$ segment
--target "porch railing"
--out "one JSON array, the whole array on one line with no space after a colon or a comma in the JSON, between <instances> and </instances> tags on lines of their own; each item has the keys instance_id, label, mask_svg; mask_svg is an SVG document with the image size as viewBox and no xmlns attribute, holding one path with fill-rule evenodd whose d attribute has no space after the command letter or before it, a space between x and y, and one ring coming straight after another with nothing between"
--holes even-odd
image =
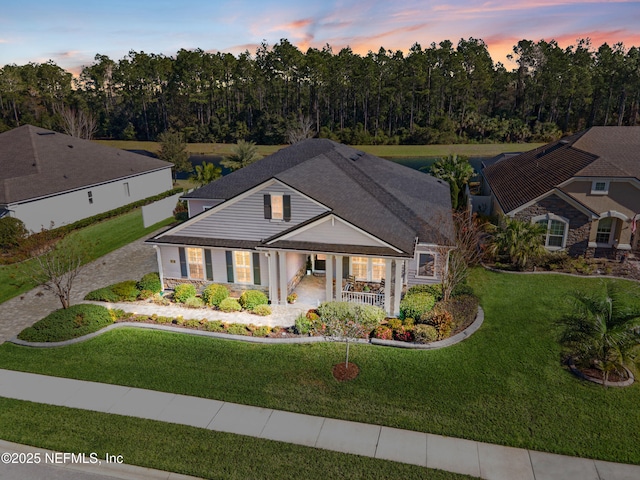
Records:
<instances>
[{"instance_id":1,"label":"porch railing","mask_svg":"<svg viewBox=\"0 0 640 480\"><path fill-rule=\"evenodd\" d=\"M342 300L347 302L358 303L382 307L384 307L384 294L376 293L357 292L351 291L342 291Z\"/></svg>"}]
</instances>

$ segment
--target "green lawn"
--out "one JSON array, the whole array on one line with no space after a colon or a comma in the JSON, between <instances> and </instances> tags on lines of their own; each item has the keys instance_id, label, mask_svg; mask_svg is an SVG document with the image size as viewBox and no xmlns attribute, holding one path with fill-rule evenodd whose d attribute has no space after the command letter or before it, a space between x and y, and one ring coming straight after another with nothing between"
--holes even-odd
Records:
<instances>
[{"instance_id":1,"label":"green lawn","mask_svg":"<svg viewBox=\"0 0 640 480\"><path fill-rule=\"evenodd\" d=\"M575 288L599 288L599 281L558 275L533 276L495 273L476 269L471 279L487 315L484 326L476 333L459 345L436 351L410 351L353 344L351 358L362 370L357 380L342 384L333 380L330 367L344 358L343 344L279 345L259 345L131 329L114 331L87 342L63 348L39 350L7 344L0 346L0 367L166 391L292 411L359 421L558 453L640 464L640 385L619 389L608 389L576 379L561 366L556 321L566 307L566 295Z\"/></svg>"},{"instance_id":2,"label":"green lawn","mask_svg":"<svg viewBox=\"0 0 640 480\"><path fill-rule=\"evenodd\" d=\"M481 157L486 156L494 156L503 152L511 152L526 151L544 145L541 143L499 143L495 144L466 144L432 145L358 145L353 147L374 155L387 158L406 157L437 157L452 154ZM226 155L232 152L235 144L205 143L194 143L186 145L189 153L193 155L199 154L214 155ZM121 149L146 150L155 153L159 152L159 144L155 142L104 140L97 140L98 143ZM265 156L273 153L288 145L258 145L259 154Z\"/></svg>"},{"instance_id":3,"label":"green lawn","mask_svg":"<svg viewBox=\"0 0 640 480\"><path fill-rule=\"evenodd\" d=\"M131 212L90 226L78 231L73 232L63 239L62 242L68 242L82 240L90 242L93 246L90 252L89 261L94 260L129 243L153 232L158 229L171 223L173 218L168 219L145 229L143 226L141 209L139 208ZM19 275L19 265L2 265L0 269L0 303L30 290L35 287L33 283L26 281Z\"/></svg>"},{"instance_id":4,"label":"green lawn","mask_svg":"<svg viewBox=\"0 0 640 480\"><path fill-rule=\"evenodd\" d=\"M211 479L300 479L319 480L345 478L352 479L407 479L464 480L472 477L353 455L343 454L272 441L178 425L139 419L0 398L0 437L7 440L59 451L89 454L94 451L102 460L105 454L122 455L125 463Z\"/></svg>"}]
</instances>

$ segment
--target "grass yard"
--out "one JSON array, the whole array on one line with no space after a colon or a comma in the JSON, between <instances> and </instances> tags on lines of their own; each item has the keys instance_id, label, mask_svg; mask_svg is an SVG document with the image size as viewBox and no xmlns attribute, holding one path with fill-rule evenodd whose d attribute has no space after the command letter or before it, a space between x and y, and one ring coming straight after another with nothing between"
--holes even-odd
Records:
<instances>
[{"instance_id":1,"label":"grass yard","mask_svg":"<svg viewBox=\"0 0 640 480\"><path fill-rule=\"evenodd\" d=\"M0 398L0 437L11 441L59 451L89 454L94 451L102 460L106 453L121 455L126 463L210 479L301 479L318 480L342 478L355 479L399 479L464 480L472 477L353 455L343 454L272 441L178 425L106 414Z\"/></svg>"},{"instance_id":2,"label":"grass yard","mask_svg":"<svg viewBox=\"0 0 640 480\"><path fill-rule=\"evenodd\" d=\"M353 147L374 155L387 158L410 157L435 157L455 154L478 157L498 155L503 152L515 152L531 150L543 145L542 143L517 143L499 144L462 144L440 145L354 145ZM199 154L212 155L226 155L232 152L235 144L192 143L187 145L188 152L193 155ZM104 140L96 140L97 143L121 149L136 150L145 150L155 153L159 152L159 142ZM263 156L269 155L287 146L285 145L258 145L258 153Z\"/></svg>"},{"instance_id":3,"label":"grass yard","mask_svg":"<svg viewBox=\"0 0 640 480\"><path fill-rule=\"evenodd\" d=\"M145 229L143 226L141 209L139 208L128 213L73 232L63 239L62 242L70 242L80 240L90 242L93 246L90 252L89 261L92 261L112 251L130 243L171 223L173 218L168 219ZM30 290L36 286L32 283L23 281L19 274L19 265L0 265L0 303Z\"/></svg>"},{"instance_id":4,"label":"grass yard","mask_svg":"<svg viewBox=\"0 0 640 480\"><path fill-rule=\"evenodd\" d=\"M361 375L351 383L336 383L331 374L331 365L344 360L344 344L260 345L130 329L113 331L85 343L54 349L31 349L8 344L0 345L0 368L4 368L153 389L324 416L385 425L543 451L629 463L640 464L640 385L617 390L578 380L562 366L556 321L567 307L566 295L575 288L600 289L598 280L557 275L520 275L474 270L471 280L485 311L485 324L472 337L453 347L435 351L420 351L353 345L350 358L361 367Z\"/></svg>"}]
</instances>

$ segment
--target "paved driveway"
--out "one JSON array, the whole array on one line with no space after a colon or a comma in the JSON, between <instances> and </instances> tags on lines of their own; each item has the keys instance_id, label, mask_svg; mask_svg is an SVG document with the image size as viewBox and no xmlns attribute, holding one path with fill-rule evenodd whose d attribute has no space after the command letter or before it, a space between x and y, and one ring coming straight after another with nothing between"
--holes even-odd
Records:
<instances>
[{"instance_id":1,"label":"paved driveway","mask_svg":"<svg viewBox=\"0 0 640 480\"><path fill-rule=\"evenodd\" d=\"M72 304L79 303L88 292L123 280L136 280L146 273L157 270L156 254L152 246L142 243L148 238L156 234L154 233L110 253L87 265L76 280L72 294ZM46 316L50 312L61 307L59 300L52 294L39 287L0 305L0 344L16 335L25 328Z\"/></svg>"}]
</instances>

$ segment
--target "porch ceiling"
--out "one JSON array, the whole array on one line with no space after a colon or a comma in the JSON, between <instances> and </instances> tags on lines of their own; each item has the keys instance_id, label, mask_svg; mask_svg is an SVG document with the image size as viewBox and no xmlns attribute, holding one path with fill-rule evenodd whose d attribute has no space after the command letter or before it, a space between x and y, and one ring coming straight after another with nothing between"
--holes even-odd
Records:
<instances>
[{"instance_id":1,"label":"porch ceiling","mask_svg":"<svg viewBox=\"0 0 640 480\"><path fill-rule=\"evenodd\" d=\"M387 247L348 245L344 244L335 244L297 241L287 241L283 240L272 243L266 247L262 245L257 248L260 250L277 249L302 251L309 252L321 252L354 255L372 255L388 257L403 258L408 258L413 256L403 252L402 253Z\"/></svg>"}]
</instances>

